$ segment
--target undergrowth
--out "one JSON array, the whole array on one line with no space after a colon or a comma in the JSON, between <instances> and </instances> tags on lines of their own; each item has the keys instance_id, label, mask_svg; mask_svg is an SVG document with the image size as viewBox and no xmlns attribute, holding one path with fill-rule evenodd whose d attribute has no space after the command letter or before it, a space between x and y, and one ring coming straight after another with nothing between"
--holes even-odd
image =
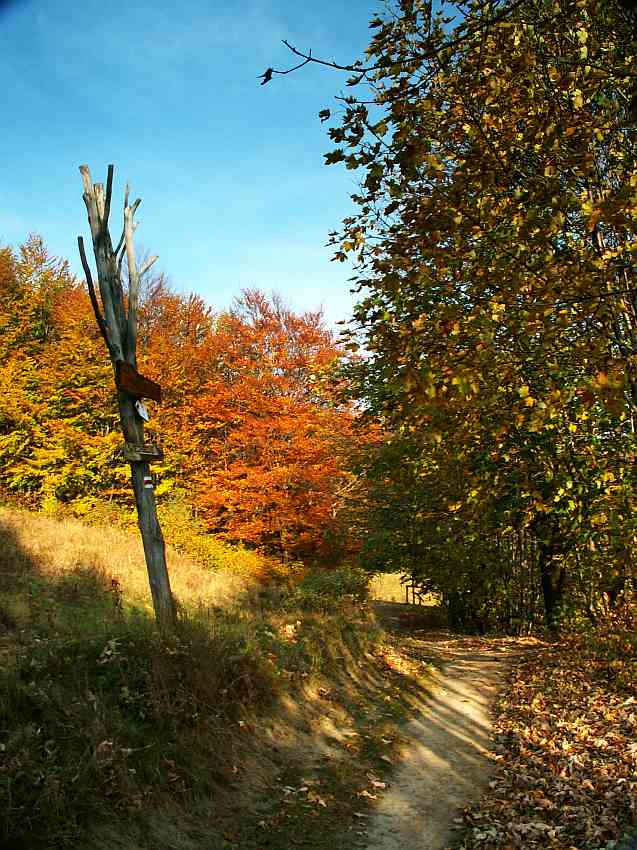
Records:
<instances>
[{"instance_id":1,"label":"undergrowth","mask_svg":"<svg viewBox=\"0 0 637 850\"><path fill-rule=\"evenodd\" d=\"M576 639L576 646L581 646L593 670L597 676L604 678L619 690L624 690L637 697L637 601L632 604L625 604L610 612L599 624L586 630L583 636Z\"/></svg>"},{"instance_id":2,"label":"undergrowth","mask_svg":"<svg viewBox=\"0 0 637 850\"><path fill-rule=\"evenodd\" d=\"M364 593L361 576L304 584L293 590L262 588L247 580L240 584L231 572L215 573L173 556L171 576L180 601L178 631L169 641L161 642L142 593L143 562L132 554L125 535L105 530L98 536L79 525L0 509L0 847L13 848L92 846L86 836L99 824L120 817L143 825L152 811L174 805L189 813L202 807L215 815L206 832L215 847L223 847L224 796L249 745L241 730L274 709L280 695L306 683L313 675L337 673L348 659L360 656L376 639L375 627L361 602ZM179 847L202 846L182 839Z\"/></svg>"},{"instance_id":3,"label":"undergrowth","mask_svg":"<svg viewBox=\"0 0 637 850\"><path fill-rule=\"evenodd\" d=\"M175 552L205 568L230 572L243 576L266 578L281 571L279 561L258 550L225 542L209 532L204 522L196 517L184 494L177 491L168 497L159 500L158 513L165 539ZM45 500L41 510L43 514L54 520L71 521L79 519L83 526L89 525L100 528L116 528L126 532L137 532L137 516L135 508L96 497L85 497L68 503L53 499Z\"/></svg>"}]
</instances>

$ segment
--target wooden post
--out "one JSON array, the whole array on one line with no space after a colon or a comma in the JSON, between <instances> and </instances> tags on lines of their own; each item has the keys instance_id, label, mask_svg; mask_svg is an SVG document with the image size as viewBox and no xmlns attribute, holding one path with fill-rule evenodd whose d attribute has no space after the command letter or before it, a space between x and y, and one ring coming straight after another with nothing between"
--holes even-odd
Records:
<instances>
[{"instance_id":1,"label":"wooden post","mask_svg":"<svg viewBox=\"0 0 637 850\"><path fill-rule=\"evenodd\" d=\"M91 302L100 331L106 344L114 371L117 389L121 428L126 444L144 445L144 421L136 406L142 392L156 399L160 388L137 373L136 352L140 279L158 257L152 256L138 269L132 237L136 228L134 216L141 199L129 206L129 189L125 192L123 216L123 231L117 246L113 248L108 226L111 203L114 166L109 164L106 188L101 183L93 184L88 166L82 165L80 169L97 270L97 276L101 305L98 299L85 251L82 237L78 237L79 250ZM130 466L132 482L156 619L161 633L169 633L174 629L176 610L167 570L164 541L158 518L148 456L131 454ZM124 255L127 259L128 287L126 302L122 280L122 266Z\"/></svg>"}]
</instances>

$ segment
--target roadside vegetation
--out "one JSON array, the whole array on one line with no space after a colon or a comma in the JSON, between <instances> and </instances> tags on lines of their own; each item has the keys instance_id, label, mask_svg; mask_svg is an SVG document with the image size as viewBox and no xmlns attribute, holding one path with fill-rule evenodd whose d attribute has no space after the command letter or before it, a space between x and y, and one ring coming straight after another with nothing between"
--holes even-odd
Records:
<instances>
[{"instance_id":1,"label":"roadside vegetation","mask_svg":"<svg viewBox=\"0 0 637 850\"><path fill-rule=\"evenodd\" d=\"M400 721L420 709L429 659L419 659L418 634L431 626L482 635L538 636L545 642L521 659L497 708L494 776L488 794L457 825L466 850L607 850L637 823L636 599L637 589L637 238L637 113L635 9L616 0L503 0L434 4L421 0L392 0L372 22L366 59L341 68L351 74L337 115L322 109L332 146L326 164L342 163L360 179L352 213L331 236L336 260L353 259L359 301L341 338L326 327L320 311L297 313L276 296L248 289L227 308L215 310L196 295L177 294L161 275L148 279L140 301L139 368L163 387L162 405L149 404L153 484L170 552L169 567L179 613L175 634L162 641L153 626L141 546L133 535L134 513L109 364L84 284L33 234L19 247L0 246L0 496L12 506L0 509L0 841L7 850L52 847L247 850L328 849L365 842L364 823L400 755ZM393 613L408 638L382 633L369 608L369 582L387 595L384 572L402 573L430 603L426 616L415 606ZM395 585L385 598L399 609L403 590ZM284 82L268 68L262 83ZM310 54L290 71L320 60Z\"/></svg>"},{"instance_id":2,"label":"roadside vegetation","mask_svg":"<svg viewBox=\"0 0 637 850\"><path fill-rule=\"evenodd\" d=\"M398 743L397 726L417 688L382 641L366 603L368 576L358 570L341 570L278 584L250 574L254 559L226 546L229 559L214 570L170 551L169 560L180 613L177 635L168 644L159 639L149 605L143 553L137 539L124 531L3 508L0 519L0 847L202 847L282 847L310 812L317 848L333 830L354 829L386 773Z\"/></svg>"}]
</instances>

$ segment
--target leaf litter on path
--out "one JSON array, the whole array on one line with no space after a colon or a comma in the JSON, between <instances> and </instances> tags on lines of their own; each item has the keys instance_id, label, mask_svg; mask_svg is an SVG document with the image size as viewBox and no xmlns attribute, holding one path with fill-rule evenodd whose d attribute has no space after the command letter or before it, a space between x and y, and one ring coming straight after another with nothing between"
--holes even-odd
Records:
<instances>
[{"instance_id":1,"label":"leaf litter on path","mask_svg":"<svg viewBox=\"0 0 637 850\"><path fill-rule=\"evenodd\" d=\"M370 821L367 850L443 850L456 839L458 825L454 821L468 802L475 799L488 780L490 771L489 750L489 709L502 682L507 667L514 655L529 645L523 641L455 636L447 632L434 632L408 638L409 650L412 655L437 659L444 669L435 676L436 686L426 702L414 706L414 716L403 731L406 742L398 769L392 776L390 788L377 803Z\"/></svg>"},{"instance_id":2,"label":"leaf litter on path","mask_svg":"<svg viewBox=\"0 0 637 850\"><path fill-rule=\"evenodd\" d=\"M463 846L467 850L545 850L598 850L612 847L615 839L637 826L637 709L634 696L618 690L609 671L596 671L594 662L574 644L548 647L538 656L521 661L498 705L494 733L495 775L480 803L469 808L464 816L468 827Z\"/></svg>"}]
</instances>

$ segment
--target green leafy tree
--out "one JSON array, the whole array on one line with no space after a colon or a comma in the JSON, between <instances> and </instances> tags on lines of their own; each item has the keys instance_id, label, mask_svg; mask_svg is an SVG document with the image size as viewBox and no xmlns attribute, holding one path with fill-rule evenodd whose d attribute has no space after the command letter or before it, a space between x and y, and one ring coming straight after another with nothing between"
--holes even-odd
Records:
<instances>
[{"instance_id":1,"label":"green leafy tree","mask_svg":"<svg viewBox=\"0 0 637 850\"><path fill-rule=\"evenodd\" d=\"M393 430L417 431L424 458L431 454L440 482L461 481L455 509L467 538L499 540L522 530L533 539L533 553L549 625L556 625L567 593L577 598L576 579L583 571L595 579L590 552L602 549L616 560L609 570L626 574L625 554L633 545L633 459L635 455L637 291L633 285L637 199L634 132L630 118L634 47L632 25L609 4L589 0L563 5L543 0L513 6L498 20L498 5L455 4L462 21L454 30L425 3L400 0L385 17L373 20L367 67L348 82L369 82L372 100L346 96L341 122L328 132L338 146L326 159L361 171L358 210L333 237L338 260L354 254L363 298L357 306L351 344L365 347L370 359L358 367L359 393ZM458 541L452 526L442 536L451 551ZM446 489L441 489L434 512L444 516ZM605 576L596 576L596 593L603 589Z\"/></svg>"}]
</instances>

